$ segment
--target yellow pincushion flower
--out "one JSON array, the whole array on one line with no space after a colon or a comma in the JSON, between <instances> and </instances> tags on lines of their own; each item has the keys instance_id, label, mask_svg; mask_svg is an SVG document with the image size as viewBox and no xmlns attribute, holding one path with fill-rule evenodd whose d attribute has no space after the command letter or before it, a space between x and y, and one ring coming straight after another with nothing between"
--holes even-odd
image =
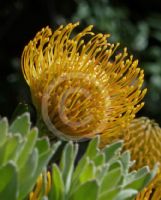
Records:
<instances>
[{"instance_id":1,"label":"yellow pincushion flower","mask_svg":"<svg viewBox=\"0 0 161 200\"><path fill-rule=\"evenodd\" d=\"M29 200L37 200L41 199L41 197L46 195L47 196L51 188L51 174L49 171L46 173L42 174L38 177L35 189L31 192L29 196ZM43 191L43 187L44 189L46 191Z\"/></svg>"},{"instance_id":2,"label":"yellow pincushion flower","mask_svg":"<svg viewBox=\"0 0 161 200\"><path fill-rule=\"evenodd\" d=\"M137 161L136 162L134 166L135 169L138 169L146 165L147 165L151 168L153 168L156 163L159 162L161 163L161 129L158 124L154 121L149 119L146 117L141 117L133 120L126 131L124 133L124 140L125 140L124 144L124 148L128 150L130 150L132 159L133 160Z\"/></svg>"},{"instance_id":3,"label":"yellow pincushion flower","mask_svg":"<svg viewBox=\"0 0 161 200\"><path fill-rule=\"evenodd\" d=\"M75 140L92 137L97 134L101 134L103 144L107 143L108 137L116 137L122 128L127 126L134 117L136 112L141 109L144 103L140 103L147 90L142 91L142 87L144 76L143 70L138 67L138 61L133 59L133 57L128 55L126 47L122 52L114 53L119 45L110 44L107 40L109 34L96 34L92 32L92 26L89 26L81 32L74 36L72 32L75 27L79 25L79 23L69 24L65 27L61 26L54 32L48 27L44 28L36 34L35 38L25 47L22 56L22 71L31 91L33 102L38 112L42 117L49 130L54 134L61 137Z\"/></svg>"},{"instance_id":4,"label":"yellow pincushion flower","mask_svg":"<svg viewBox=\"0 0 161 200\"><path fill-rule=\"evenodd\" d=\"M134 169L138 169L146 165L147 165L152 169L156 163L159 163L159 171L154 180L137 196L136 200L161 200L161 174L160 172L161 168L160 163L161 165L161 129L157 123L153 120L151 120L146 117L141 117L133 120L132 121L127 129L124 131L122 139L124 139L124 148L125 150L129 150L131 153L132 160L136 161L133 167Z\"/></svg>"}]
</instances>

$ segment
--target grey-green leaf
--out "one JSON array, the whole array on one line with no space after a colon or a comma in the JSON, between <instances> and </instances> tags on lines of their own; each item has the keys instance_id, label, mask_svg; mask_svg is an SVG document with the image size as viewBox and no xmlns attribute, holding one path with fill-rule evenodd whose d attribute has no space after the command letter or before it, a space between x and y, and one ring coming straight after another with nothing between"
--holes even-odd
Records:
<instances>
[{"instance_id":1,"label":"grey-green leaf","mask_svg":"<svg viewBox=\"0 0 161 200\"><path fill-rule=\"evenodd\" d=\"M106 175L104 177L100 186L100 194L101 194L106 191L110 190L116 187L121 179L122 177L122 171L121 167L119 167L115 169L110 171L111 172L106 173Z\"/></svg>"},{"instance_id":2,"label":"grey-green leaf","mask_svg":"<svg viewBox=\"0 0 161 200\"><path fill-rule=\"evenodd\" d=\"M105 155L105 161L107 162L111 159L119 152L123 145L123 141L119 140L121 141L118 141L112 144L106 146L103 151L104 151Z\"/></svg>"},{"instance_id":3,"label":"grey-green leaf","mask_svg":"<svg viewBox=\"0 0 161 200\"><path fill-rule=\"evenodd\" d=\"M81 200L85 199L92 200L97 200L98 191L99 187L96 181L94 180L87 182L81 185L75 192L71 197L70 200Z\"/></svg>"},{"instance_id":4,"label":"grey-green leaf","mask_svg":"<svg viewBox=\"0 0 161 200\"><path fill-rule=\"evenodd\" d=\"M77 154L78 148L77 144L75 147L70 141L65 147L63 153L61 160L60 165L62 172L63 179L65 184L66 192L69 191L70 186L71 182L72 175L74 168L74 161Z\"/></svg>"},{"instance_id":5,"label":"grey-green leaf","mask_svg":"<svg viewBox=\"0 0 161 200\"><path fill-rule=\"evenodd\" d=\"M22 133L20 134L25 135L29 132L31 124L30 122L30 118L28 113L24 113L23 115L19 116L14 120L9 129L12 133Z\"/></svg>"},{"instance_id":6,"label":"grey-green leaf","mask_svg":"<svg viewBox=\"0 0 161 200\"><path fill-rule=\"evenodd\" d=\"M0 168L0 199L7 200L11 200L9 199L16 200L17 200L18 190L18 183L17 170L15 164L12 162L11 162L6 165Z\"/></svg>"},{"instance_id":7,"label":"grey-green leaf","mask_svg":"<svg viewBox=\"0 0 161 200\"><path fill-rule=\"evenodd\" d=\"M135 198L138 193L138 191L133 189L125 189L127 190L123 190L118 193L118 195L112 200L128 200L126 199L130 200L133 200L134 198L134 196Z\"/></svg>"},{"instance_id":8,"label":"grey-green leaf","mask_svg":"<svg viewBox=\"0 0 161 200\"><path fill-rule=\"evenodd\" d=\"M6 140L7 135L8 131L8 122L6 118L4 118L0 120L0 146L3 145Z\"/></svg>"},{"instance_id":9,"label":"grey-green leaf","mask_svg":"<svg viewBox=\"0 0 161 200\"><path fill-rule=\"evenodd\" d=\"M53 187L51 189L51 194L49 194L51 198L51 199L58 200L64 200L62 199L66 200L64 198L65 193L64 188L65 190L64 186L65 188L63 181L62 175L59 169L55 163L52 168L52 177Z\"/></svg>"}]
</instances>

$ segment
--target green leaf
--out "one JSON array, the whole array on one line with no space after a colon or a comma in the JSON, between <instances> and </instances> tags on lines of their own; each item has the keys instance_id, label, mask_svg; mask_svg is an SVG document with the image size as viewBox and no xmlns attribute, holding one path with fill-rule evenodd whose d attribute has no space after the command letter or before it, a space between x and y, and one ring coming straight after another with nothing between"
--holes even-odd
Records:
<instances>
[{"instance_id":1,"label":"green leaf","mask_svg":"<svg viewBox=\"0 0 161 200\"><path fill-rule=\"evenodd\" d=\"M93 138L88 145L86 152L78 163L77 165L72 179L72 183L75 184L75 181L78 179L79 175L84 167L87 161L86 158L89 157L89 158L94 160L96 157L99 150L98 147L100 140L99 136L98 136L94 138Z\"/></svg>"},{"instance_id":2,"label":"green leaf","mask_svg":"<svg viewBox=\"0 0 161 200\"><path fill-rule=\"evenodd\" d=\"M6 139L8 132L8 122L6 118L2 118L4 119L0 120L0 146L2 146L6 140Z\"/></svg>"},{"instance_id":3,"label":"green leaf","mask_svg":"<svg viewBox=\"0 0 161 200\"><path fill-rule=\"evenodd\" d=\"M78 178L80 174L84 168L86 164L87 160L85 156L83 156L83 157L78 163L74 172L72 180L72 184L75 184L75 181L79 179Z\"/></svg>"},{"instance_id":4,"label":"green leaf","mask_svg":"<svg viewBox=\"0 0 161 200\"><path fill-rule=\"evenodd\" d=\"M104 156L103 152L102 152L98 154L93 160L95 164L95 166L102 166L105 162L105 154Z\"/></svg>"},{"instance_id":5,"label":"green leaf","mask_svg":"<svg viewBox=\"0 0 161 200\"><path fill-rule=\"evenodd\" d=\"M87 157L89 157L91 159L95 157L97 155L99 143L100 143L100 137L98 136L96 137L90 141L90 142L87 148L86 152L84 156Z\"/></svg>"},{"instance_id":6,"label":"green leaf","mask_svg":"<svg viewBox=\"0 0 161 200\"><path fill-rule=\"evenodd\" d=\"M115 169L110 171L111 172L106 173L106 174L102 180L102 182L100 186L100 194L104 193L106 191L113 189L118 185L120 180L121 180L122 176L122 169L123 168L119 167Z\"/></svg>"},{"instance_id":7,"label":"green leaf","mask_svg":"<svg viewBox=\"0 0 161 200\"><path fill-rule=\"evenodd\" d=\"M87 160L86 164L82 170L81 174L79 176L79 182L82 183L83 183L95 178L95 175L96 169L93 161L89 160L88 156L87 159Z\"/></svg>"},{"instance_id":8,"label":"green leaf","mask_svg":"<svg viewBox=\"0 0 161 200\"><path fill-rule=\"evenodd\" d=\"M60 165L62 172L63 179L65 184L66 192L68 192L70 187L72 175L74 168L74 163L76 155L77 155L78 147L77 145L74 146L72 142L69 142L65 147L63 152L61 160Z\"/></svg>"},{"instance_id":9,"label":"green leaf","mask_svg":"<svg viewBox=\"0 0 161 200\"><path fill-rule=\"evenodd\" d=\"M123 190L118 193L118 195L112 200L124 200L128 199L129 200L133 200L134 198L134 196L135 198L138 193L138 191L133 189L126 189L128 190Z\"/></svg>"},{"instance_id":10,"label":"green leaf","mask_svg":"<svg viewBox=\"0 0 161 200\"><path fill-rule=\"evenodd\" d=\"M138 170L135 174L135 179L137 179L143 176L148 174L149 172L149 167L146 166Z\"/></svg>"},{"instance_id":11,"label":"green leaf","mask_svg":"<svg viewBox=\"0 0 161 200\"><path fill-rule=\"evenodd\" d=\"M32 154L27 157L29 158L26 164L24 165L22 170L23 170L20 175L21 175L21 177L25 179L25 182L21 181L23 186L21 195L25 195L32 189L36 182L38 177L43 170L47 165L50 159L55 152L58 147L60 143L61 142L58 142L51 147L53 148L50 148L40 154L38 154L38 149L34 149L32 152ZM44 137L44 141L46 144L46 140ZM21 196L22 199L23 196ZM25 175L26 173L26 177ZM29 175L30 173L30 177Z\"/></svg>"},{"instance_id":12,"label":"green leaf","mask_svg":"<svg viewBox=\"0 0 161 200\"><path fill-rule=\"evenodd\" d=\"M38 138L36 142L36 149L37 147L40 154L44 152L45 151L47 151L50 147L50 146L48 138Z\"/></svg>"},{"instance_id":13,"label":"green leaf","mask_svg":"<svg viewBox=\"0 0 161 200\"><path fill-rule=\"evenodd\" d=\"M134 179L131 183L127 184L125 188L129 188L129 189L131 188L135 190L140 191L148 184L153 176L151 172L150 174L149 168L145 167L143 167L145 168L140 171L144 173L141 175L140 173L139 177L137 174L135 181Z\"/></svg>"},{"instance_id":14,"label":"green leaf","mask_svg":"<svg viewBox=\"0 0 161 200\"><path fill-rule=\"evenodd\" d=\"M102 180L108 172L109 166L109 164L107 163L105 164L101 166L100 165L98 169L97 167L96 175L97 181L98 179L99 185L102 181Z\"/></svg>"},{"instance_id":15,"label":"green leaf","mask_svg":"<svg viewBox=\"0 0 161 200\"><path fill-rule=\"evenodd\" d=\"M129 151L121 154L120 149L121 151L122 141L117 142L113 144L102 150L98 150L98 141L95 137L94 142L90 142L90 148L87 148L87 152L83 155L82 159L78 162L76 167L74 173L73 172L76 155L73 143L69 142L65 147L63 151L61 161L58 168L56 164L53 166L52 175L53 182L52 189L49 195L49 199L64 200L68 199L73 200L80 200L88 198L90 200L96 199L97 200L117 200L121 199L132 200L139 190L148 183L155 174L155 170L151 172L146 168L141 169L137 172L128 172L131 165Z\"/></svg>"},{"instance_id":16,"label":"green leaf","mask_svg":"<svg viewBox=\"0 0 161 200\"><path fill-rule=\"evenodd\" d=\"M87 199L90 200L97 200L98 192L99 187L96 181L94 180L90 181L89 181L83 184L76 190L74 194L72 194L70 199L73 200L81 200L89 198Z\"/></svg>"},{"instance_id":17,"label":"green leaf","mask_svg":"<svg viewBox=\"0 0 161 200\"><path fill-rule=\"evenodd\" d=\"M61 141L57 141L57 142L53 144L50 148L52 150L52 154L54 154L57 150L61 144ZM45 138L44 140L46 140Z\"/></svg>"},{"instance_id":18,"label":"green leaf","mask_svg":"<svg viewBox=\"0 0 161 200\"><path fill-rule=\"evenodd\" d=\"M42 173L43 169L47 166L49 161L57 149L61 142L54 143L51 148L48 138L44 138L38 139L38 132L37 128L30 129L30 124L31 126L30 119L28 114L24 114L20 116L14 121L9 129L9 134L8 131L8 124L6 119L2 119L0 122L0 136L2 136L0 143L0 199L4 199L9 200L7 199L18 200L27 199L29 192L31 192L37 180L38 176ZM43 193L45 189L43 186L40 192L40 198L46 198ZM75 157L76 156L72 156L72 161L74 164ZM75 155L75 149L73 149L73 155Z\"/></svg>"},{"instance_id":19,"label":"green leaf","mask_svg":"<svg viewBox=\"0 0 161 200\"><path fill-rule=\"evenodd\" d=\"M52 177L53 187L51 189L51 193L49 194L50 198L50 199L59 200L66 200L64 199L65 191L64 184L61 172L60 171L56 164L55 163L52 167Z\"/></svg>"},{"instance_id":20,"label":"green leaf","mask_svg":"<svg viewBox=\"0 0 161 200\"><path fill-rule=\"evenodd\" d=\"M49 161L53 155L54 153L55 152L51 150L53 149L49 149L49 150L45 152L40 155L39 154L38 164L35 174L36 177L41 173L44 167L46 167Z\"/></svg>"},{"instance_id":21,"label":"green leaf","mask_svg":"<svg viewBox=\"0 0 161 200\"><path fill-rule=\"evenodd\" d=\"M87 165L88 165L89 160L88 156L86 159L83 155L83 157L78 163L75 170L73 175L72 180L71 190L72 192L75 191L80 184L80 174L82 174L84 170L85 170Z\"/></svg>"},{"instance_id":22,"label":"green leaf","mask_svg":"<svg viewBox=\"0 0 161 200\"><path fill-rule=\"evenodd\" d=\"M119 160L119 158L118 158L114 160L111 161L113 162L110 162L109 171L114 170L114 169L122 167L123 170L122 162Z\"/></svg>"},{"instance_id":23,"label":"green leaf","mask_svg":"<svg viewBox=\"0 0 161 200\"><path fill-rule=\"evenodd\" d=\"M116 156L121 149L123 145L123 141L119 140L121 141L118 141L112 144L106 146L103 151L104 151L105 155L105 161L108 162L114 157Z\"/></svg>"},{"instance_id":24,"label":"green leaf","mask_svg":"<svg viewBox=\"0 0 161 200\"><path fill-rule=\"evenodd\" d=\"M99 196L98 200L114 200L117 196L121 190L120 188L115 188L115 189L108 191L106 191Z\"/></svg>"},{"instance_id":25,"label":"green leaf","mask_svg":"<svg viewBox=\"0 0 161 200\"><path fill-rule=\"evenodd\" d=\"M0 147L0 164L3 165L11 159L11 160L15 160L18 153L20 141L20 135L15 135L14 137L12 136L8 137L8 138L5 143L4 146Z\"/></svg>"},{"instance_id":26,"label":"green leaf","mask_svg":"<svg viewBox=\"0 0 161 200\"><path fill-rule=\"evenodd\" d=\"M130 183L131 182L136 179L136 175L137 171L133 171L131 172L128 174L127 174L125 179L124 180L124 185L126 185Z\"/></svg>"},{"instance_id":27,"label":"green leaf","mask_svg":"<svg viewBox=\"0 0 161 200\"><path fill-rule=\"evenodd\" d=\"M152 171L151 169L150 175L149 173L147 180L147 184L155 177L158 171L158 168L160 164L158 162L157 165L156 163L154 167Z\"/></svg>"},{"instance_id":28,"label":"green leaf","mask_svg":"<svg viewBox=\"0 0 161 200\"><path fill-rule=\"evenodd\" d=\"M0 199L7 200L11 200L9 199L16 200L17 200L18 184L17 176L17 172L15 164L12 162L11 162L6 165L0 168Z\"/></svg>"},{"instance_id":29,"label":"green leaf","mask_svg":"<svg viewBox=\"0 0 161 200\"><path fill-rule=\"evenodd\" d=\"M33 150L34 147L36 143L36 141L38 134L37 129L31 129L33 130L29 133L25 139L26 139L24 143L24 145L19 155L19 157L17 163L19 167L19 168L23 167L24 164L25 166L25 163L27 160L29 156Z\"/></svg>"},{"instance_id":30,"label":"green leaf","mask_svg":"<svg viewBox=\"0 0 161 200\"><path fill-rule=\"evenodd\" d=\"M20 134L25 135L29 132L31 124L30 122L30 118L28 113L24 113L24 114L16 118L16 120L11 124L10 129L9 127L10 132L15 133L22 133Z\"/></svg>"},{"instance_id":31,"label":"green leaf","mask_svg":"<svg viewBox=\"0 0 161 200\"><path fill-rule=\"evenodd\" d=\"M122 161L123 171L124 175L128 173L129 167L131 167L130 156L130 152L128 151L126 151L123 153L122 154L120 157L121 163Z\"/></svg>"},{"instance_id":32,"label":"green leaf","mask_svg":"<svg viewBox=\"0 0 161 200\"><path fill-rule=\"evenodd\" d=\"M35 184L38 177L39 176L35 177L35 176L38 164L38 153L37 149L34 149L31 155L29 156L27 161L23 167L24 168L21 168L19 175L19 184L20 184L19 188L20 192L19 195L19 199L21 199L25 198L30 191L31 191Z\"/></svg>"},{"instance_id":33,"label":"green leaf","mask_svg":"<svg viewBox=\"0 0 161 200\"><path fill-rule=\"evenodd\" d=\"M29 106L27 104L20 102L17 106L13 113L11 118L11 122L12 122L19 116L27 112L29 112Z\"/></svg>"}]
</instances>

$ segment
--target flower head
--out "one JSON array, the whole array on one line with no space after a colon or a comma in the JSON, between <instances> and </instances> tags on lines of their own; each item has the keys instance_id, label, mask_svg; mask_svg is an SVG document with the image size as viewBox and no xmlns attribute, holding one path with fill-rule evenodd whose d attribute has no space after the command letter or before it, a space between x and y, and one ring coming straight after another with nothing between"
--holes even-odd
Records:
<instances>
[{"instance_id":1,"label":"flower head","mask_svg":"<svg viewBox=\"0 0 161 200\"><path fill-rule=\"evenodd\" d=\"M43 118L50 131L59 136L64 138L79 139L92 137L97 134L102 134L102 143L106 143L109 137L115 136L122 128L127 126L134 117L136 112L141 109L144 103L140 103L147 90L142 90L143 79L144 75L142 70L138 67L138 61L133 59L133 57L128 55L126 47L122 52L114 53L119 45L110 44L107 40L109 36L108 34L96 34L92 32L92 26L89 26L73 37L72 31L79 23L74 24L69 24L65 27L61 26L54 32L48 27L44 28L36 34L35 38L25 47L22 56L22 70L25 78L30 88L34 105Z\"/></svg>"},{"instance_id":2,"label":"flower head","mask_svg":"<svg viewBox=\"0 0 161 200\"><path fill-rule=\"evenodd\" d=\"M124 133L124 140L125 138L124 148L130 150L132 159L133 160L137 161L136 162L134 166L135 169L139 169L139 168L144 166L147 165L151 168L153 168L156 163L161 163L161 129L159 126L155 121L151 120L146 117L141 117L133 120L128 128Z\"/></svg>"},{"instance_id":3,"label":"flower head","mask_svg":"<svg viewBox=\"0 0 161 200\"><path fill-rule=\"evenodd\" d=\"M157 200L161 199L161 165L160 167L161 161L161 129L157 123L153 120L148 119L150 118L145 117L141 117L133 120L132 121L128 127L124 132L122 135L122 139L124 139L124 150L129 150L131 154L132 160L135 160L135 164L134 164L133 168L137 170L142 167L146 165L147 165L152 169L157 162L159 164L159 168L158 173L152 182L141 192L139 194L136 199L137 200Z\"/></svg>"}]
</instances>

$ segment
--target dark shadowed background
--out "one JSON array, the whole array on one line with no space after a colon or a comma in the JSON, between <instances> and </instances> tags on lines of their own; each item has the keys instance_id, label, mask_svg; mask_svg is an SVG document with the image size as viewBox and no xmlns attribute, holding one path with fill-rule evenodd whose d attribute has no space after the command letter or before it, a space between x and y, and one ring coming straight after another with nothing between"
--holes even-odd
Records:
<instances>
[{"instance_id":1,"label":"dark shadowed background","mask_svg":"<svg viewBox=\"0 0 161 200\"><path fill-rule=\"evenodd\" d=\"M146 104L142 110L138 115L147 116L154 119L161 124L161 0L140 0L130 1L126 0L122 1L116 0L48 0L45 1L41 0L12 0L8 1L2 0L0 2L0 115L10 117L19 101L31 103L28 86L27 88L21 72L20 63L21 54L24 47L42 27L49 25L53 29L57 27L58 25L70 22L80 21L82 28L89 24L95 24L95 32L107 32L111 34L111 42L120 42L123 46L127 46L130 53L140 60L140 66L144 68L145 72L145 85L143 85L149 89L145 99Z\"/></svg>"}]
</instances>

